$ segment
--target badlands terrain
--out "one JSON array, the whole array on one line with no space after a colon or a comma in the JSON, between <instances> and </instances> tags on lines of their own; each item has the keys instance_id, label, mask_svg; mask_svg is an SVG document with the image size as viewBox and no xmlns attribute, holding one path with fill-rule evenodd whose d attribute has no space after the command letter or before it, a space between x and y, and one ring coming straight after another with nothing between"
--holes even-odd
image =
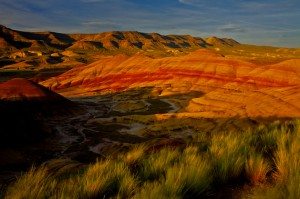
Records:
<instances>
[{"instance_id":1,"label":"badlands terrain","mask_svg":"<svg viewBox=\"0 0 300 199\"><path fill-rule=\"evenodd\" d=\"M300 178L290 178L299 174L291 167L300 163L298 155L287 157L288 153L299 154L299 132L297 120L300 116L300 49L270 47L242 44L232 39L212 37L206 38L195 37L188 35L162 35L155 33L125 32L108 32L96 34L66 34L50 32L23 32L0 26L0 93L1 123L0 169L1 191L6 198L43 198L67 196L73 198L95 198L100 197L143 198L147 195L151 198L192 198L197 197L220 198L240 198L251 195L263 197L262 193L268 188L273 187L266 197L272 198L273 190L285 190L290 179L300 182ZM119 164L126 172L116 176L108 176L104 173L96 173L110 185L101 187L90 173L102 168L108 169L108 173L115 170ZM34 163L38 168L20 177L20 171L27 171ZM40 191L30 191L31 187L36 187L39 182L43 185ZM190 167L193 172L181 177L183 171ZM72 186L81 186L82 190L73 192ZM205 181L189 180L194 175ZM202 166L205 173L201 174L195 169ZM73 179L73 171L82 177ZM285 148L284 141L295 147ZM284 165L291 166L289 172L283 169ZM15 190L25 189L21 194ZM204 163L212 167L206 169ZM76 180L86 178L85 182ZM25 185L31 179L29 186ZM116 179L122 180L116 184ZM178 186L175 190L169 188ZM70 171L72 175L65 173Z\"/></svg>"}]
</instances>

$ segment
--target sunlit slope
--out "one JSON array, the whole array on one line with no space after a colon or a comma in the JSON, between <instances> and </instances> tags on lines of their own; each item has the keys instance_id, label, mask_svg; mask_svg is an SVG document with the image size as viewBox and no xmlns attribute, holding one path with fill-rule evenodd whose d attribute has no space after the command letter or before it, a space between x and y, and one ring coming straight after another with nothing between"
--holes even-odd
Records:
<instances>
[{"instance_id":1,"label":"sunlit slope","mask_svg":"<svg viewBox=\"0 0 300 199\"><path fill-rule=\"evenodd\" d=\"M197 91L202 94L190 100L186 105L181 108L180 112L185 113L201 114L207 116L276 116L300 116L300 75L299 71L300 61L296 59L282 62L272 65L265 65L263 66L239 60L230 59L222 56L211 51L202 49L183 56L160 58L154 59L139 53L133 56L120 55L105 57L91 64L84 66L75 68L59 76L43 82L44 85L65 95L73 96L82 95L97 95L112 92L121 92L128 89L144 87L153 87L153 91L158 92L158 95L173 95Z\"/></svg>"}]
</instances>

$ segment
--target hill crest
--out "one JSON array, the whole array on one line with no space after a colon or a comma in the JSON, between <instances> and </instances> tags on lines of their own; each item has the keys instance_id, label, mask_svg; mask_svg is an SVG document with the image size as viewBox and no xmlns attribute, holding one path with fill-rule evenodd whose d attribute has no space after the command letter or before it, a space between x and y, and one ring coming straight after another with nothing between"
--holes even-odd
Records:
<instances>
[{"instance_id":1,"label":"hill crest","mask_svg":"<svg viewBox=\"0 0 300 199\"><path fill-rule=\"evenodd\" d=\"M209 45L217 45L221 42L215 42L215 44L207 43L205 39L198 37L194 37L190 35L163 35L156 33L144 33L136 31L116 31L88 34L65 34L46 31L48 32L26 32L10 29L0 24L0 38L8 43L13 47L18 49L29 48L38 42L44 43L51 47L56 47L62 49L66 49L70 47L73 49L85 49L86 45L79 45L80 43L87 42L96 42L101 43L103 48L108 49L115 48L151 49L177 49L197 47L200 48ZM214 39L222 41L223 39L216 38ZM238 44L235 40L233 43ZM223 44L227 44L225 41Z\"/></svg>"}]
</instances>

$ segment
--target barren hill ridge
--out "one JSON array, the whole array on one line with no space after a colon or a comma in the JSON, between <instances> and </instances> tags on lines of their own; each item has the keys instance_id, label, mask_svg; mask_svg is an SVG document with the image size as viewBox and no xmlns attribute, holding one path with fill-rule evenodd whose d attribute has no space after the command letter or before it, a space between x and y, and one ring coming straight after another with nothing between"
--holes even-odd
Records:
<instances>
[{"instance_id":1,"label":"barren hill ridge","mask_svg":"<svg viewBox=\"0 0 300 199\"><path fill-rule=\"evenodd\" d=\"M9 70L34 70L62 68L67 69L84 64L88 64L98 60L103 56L120 54L133 55L139 52L154 57L163 57L184 55L199 49L206 49L217 52L219 54L231 58L235 58L259 64L274 63L290 59L296 59L300 58L300 49L270 47L242 44L230 38L218 38L213 36L206 38L196 37L189 35L163 35L156 33L145 33L134 31L116 31L91 34L69 34L57 33L49 31L45 32L28 32L13 30L4 26L0 26L0 69Z\"/></svg>"}]
</instances>

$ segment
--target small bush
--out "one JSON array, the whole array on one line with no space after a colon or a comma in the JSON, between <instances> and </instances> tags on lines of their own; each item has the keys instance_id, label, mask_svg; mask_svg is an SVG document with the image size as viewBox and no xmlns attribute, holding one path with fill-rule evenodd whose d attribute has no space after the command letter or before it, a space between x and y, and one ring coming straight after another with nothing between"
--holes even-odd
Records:
<instances>
[{"instance_id":1,"label":"small bush","mask_svg":"<svg viewBox=\"0 0 300 199\"><path fill-rule=\"evenodd\" d=\"M212 167L211 162L194 153L188 153L192 149L188 148L184 152L183 156L178 163L177 163L172 167L167 170L165 182L164 186L165 186L166 190L172 190L174 195L178 195L184 197L191 197L200 196L209 190L213 179L212 172Z\"/></svg>"},{"instance_id":2,"label":"small bush","mask_svg":"<svg viewBox=\"0 0 300 199\"><path fill-rule=\"evenodd\" d=\"M244 170L248 149L245 144L246 140L244 136L237 136L233 134L226 135L223 134L219 135L214 135L212 139L212 143L210 148L210 152L213 159L214 166L215 184L221 184L237 180L241 177Z\"/></svg>"},{"instance_id":3,"label":"small bush","mask_svg":"<svg viewBox=\"0 0 300 199\"><path fill-rule=\"evenodd\" d=\"M125 164L126 163L129 165L133 165L137 163L144 155L146 148L146 146L144 145L140 145L135 147L123 156L120 157L124 160Z\"/></svg>"},{"instance_id":4,"label":"small bush","mask_svg":"<svg viewBox=\"0 0 300 199\"><path fill-rule=\"evenodd\" d=\"M260 183L265 182L268 172L272 171L271 170L271 167L267 161L261 155L254 152L252 152L247 159L245 167L245 173L247 178L252 184L256 184Z\"/></svg>"},{"instance_id":5,"label":"small bush","mask_svg":"<svg viewBox=\"0 0 300 199\"><path fill-rule=\"evenodd\" d=\"M172 166L178 159L179 156L180 158L180 153L176 150L168 148L165 148L156 153L153 153L146 158L142 161L139 173L139 177L140 176L142 181L159 179L160 177L164 175L168 167Z\"/></svg>"},{"instance_id":6,"label":"small bush","mask_svg":"<svg viewBox=\"0 0 300 199\"><path fill-rule=\"evenodd\" d=\"M6 198L16 199L21 198L46 198L50 196L51 196L51 191L57 184L57 182L49 173L46 167L41 167L37 169L33 168L24 175L19 178L13 186L9 187L6 194Z\"/></svg>"},{"instance_id":7,"label":"small bush","mask_svg":"<svg viewBox=\"0 0 300 199\"><path fill-rule=\"evenodd\" d=\"M293 129L297 132L293 132L289 130L286 132L282 133L277 136L277 144L278 148L275 154L275 160L276 170L274 174L275 180L276 180L274 185L270 187L263 189L254 189L254 190L251 196L253 198L273 198L277 199L281 198L292 199L300 198L300 137L300 132L298 126L290 126L289 128ZM285 130L287 128L282 128Z\"/></svg>"},{"instance_id":8,"label":"small bush","mask_svg":"<svg viewBox=\"0 0 300 199\"><path fill-rule=\"evenodd\" d=\"M140 191L135 197L138 198L180 198L195 197L200 196L205 194L210 187L213 180L211 163L197 154L197 147L188 147L181 155L178 161L174 162L174 164L167 166L165 174L159 180L152 183L146 183Z\"/></svg>"},{"instance_id":9,"label":"small bush","mask_svg":"<svg viewBox=\"0 0 300 199\"><path fill-rule=\"evenodd\" d=\"M89 198L94 197L103 197L108 195L113 195L117 193L122 197L126 197L131 195L136 186L136 182L134 178L131 174L128 168L124 163L110 160L105 160L107 161L102 161L90 166L84 175L80 177L79 183L82 188L82 192L86 195L84 196Z\"/></svg>"}]
</instances>

